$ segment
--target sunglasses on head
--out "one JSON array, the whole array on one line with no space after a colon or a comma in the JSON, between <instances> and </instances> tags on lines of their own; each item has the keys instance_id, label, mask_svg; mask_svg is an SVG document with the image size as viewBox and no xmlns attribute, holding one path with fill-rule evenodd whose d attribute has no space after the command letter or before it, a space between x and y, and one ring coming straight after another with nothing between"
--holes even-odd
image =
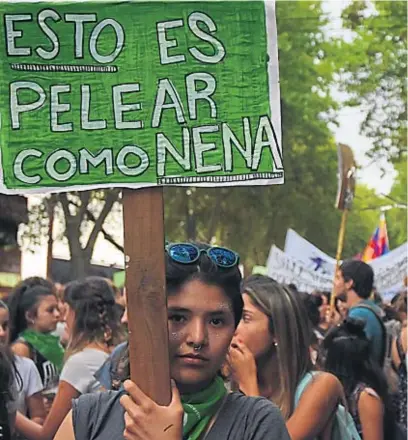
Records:
<instances>
[{"instance_id":1,"label":"sunglasses on head","mask_svg":"<svg viewBox=\"0 0 408 440\"><path fill-rule=\"evenodd\" d=\"M221 247L212 247L205 249L199 249L196 245L188 243L177 243L166 245L166 251L171 259L176 262L182 264L189 264L196 263L200 258L201 254L205 254L218 266L224 268L230 268L236 266L239 261L239 255L233 251L229 249Z\"/></svg>"}]
</instances>

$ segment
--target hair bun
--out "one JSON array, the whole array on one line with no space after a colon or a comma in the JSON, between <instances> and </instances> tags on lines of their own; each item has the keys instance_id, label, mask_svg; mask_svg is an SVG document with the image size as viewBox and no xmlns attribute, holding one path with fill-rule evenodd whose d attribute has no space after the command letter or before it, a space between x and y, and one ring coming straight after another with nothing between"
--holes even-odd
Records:
<instances>
[{"instance_id":1,"label":"hair bun","mask_svg":"<svg viewBox=\"0 0 408 440\"><path fill-rule=\"evenodd\" d=\"M365 321L361 319L348 317L344 322L346 328L348 332L352 335L354 335L360 337L365 337L365 330L364 332L365 325Z\"/></svg>"}]
</instances>

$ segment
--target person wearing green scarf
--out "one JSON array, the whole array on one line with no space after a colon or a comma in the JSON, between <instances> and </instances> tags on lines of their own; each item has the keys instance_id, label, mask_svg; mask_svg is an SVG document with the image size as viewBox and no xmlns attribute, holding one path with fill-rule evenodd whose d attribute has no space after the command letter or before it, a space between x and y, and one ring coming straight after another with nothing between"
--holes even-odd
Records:
<instances>
[{"instance_id":1,"label":"person wearing green scarf","mask_svg":"<svg viewBox=\"0 0 408 440\"><path fill-rule=\"evenodd\" d=\"M15 355L31 358L36 366L43 382L44 392L53 395L57 387L63 361L64 351L57 338L51 334L56 328L60 315L54 285L49 281L36 276L25 280L15 288L9 299L9 306L11 326L10 333L10 340L12 349Z\"/></svg>"},{"instance_id":2,"label":"person wearing green scarf","mask_svg":"<svg viewBox=\"0 0 408 440\"><path fill-rule=\"evenodd\" d=\"M88 277L83 280L74 281L67 284L64 291L64 299L66 311L65 316L66 330L69 337L69 343L62 370L59 379L59 384L55 397L45 421L40 425L34 422L20 413L16 414L15 428L23 437L29 440L49 440L54 438L59 426L71 409L72 400L83 394L96 393L102 390L102 386L94 376L94 374L108 358L112 347L118 344L121 336L120 319L115 303L114 291L109 283L102 277ZM40 337L28 331L25 335L40 350L59 364L60 360L58 352L44 345L48 342L54 343L53 339Z\"/></svg>"},{"instance_id":3,"label":"person wearing green scarf","mask_svg":"<svg viewBox=\"0 0 408 440\"><path fill-rule=\"evenodd\" d=\"M227 393L224 383L221 377L217 376L213 382L206 388L196 393L182 395L181 400L184 412L183 425L183 435L190 440L197 440L206 429L212 418L218 410Z\"/></svg>"},{"instance_id":4,"label":"person wearing green scarf","mask_svg":"<svg viewBox=\"0 0 408 440\"><path fill-rule=\"evenodd\" d=\"M49 333L41 333L36 331L32 329L25 329L20 335L23 339L25 341L36 350L49 361L56 366L58 372L60 373L62 369L64 356L64 350L60 342L60 338Z\"/></svg>"},{"instance_id":5,"label":"person wearing green scarf","mask_svg":"<svg viewBox=\"0 0 408 440\"><path fill-rule=\"evenodd\" d=\"M170 371L172 379L172 402L167 406L160 406L147 397L136 384L129 380L128 351L124 353L113 375L122 379L124 390L112 391L98 395L84 395L73 401L72 411L61 426L53 440L107 440L124 438L131 440L290 440L284 421L277 407L265 398L245 396L241 393L228 393L219 373L225 361L230 344L242 315L243 303L240 291L241 276L238 266L238 255L227 249L215 248L218 255L214 255L210 246L200 245L179 244L166 248L166 275L168 314Z\"/></svg>"}]
</instances>

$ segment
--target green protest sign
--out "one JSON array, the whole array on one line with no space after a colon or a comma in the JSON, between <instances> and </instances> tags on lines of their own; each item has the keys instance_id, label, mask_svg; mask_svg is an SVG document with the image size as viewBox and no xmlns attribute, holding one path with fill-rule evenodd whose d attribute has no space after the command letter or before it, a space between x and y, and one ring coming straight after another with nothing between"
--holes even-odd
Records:
<instances>
[{"instance_id":1,"label":"green protest sign","mask_svg":"<svg viewBox=\"0 0 408 440\"><path fill-rule=\"evenodd\" d=\"M0 132L2 192L21 192L119 186L134 187L161 185L202 185L209 186L283 183L284 175L281 150L277 48L274 3L269 1L145 2L86 2L8 2L0 4L1 21L0 50Z\"/></svg>"}]
</instances>

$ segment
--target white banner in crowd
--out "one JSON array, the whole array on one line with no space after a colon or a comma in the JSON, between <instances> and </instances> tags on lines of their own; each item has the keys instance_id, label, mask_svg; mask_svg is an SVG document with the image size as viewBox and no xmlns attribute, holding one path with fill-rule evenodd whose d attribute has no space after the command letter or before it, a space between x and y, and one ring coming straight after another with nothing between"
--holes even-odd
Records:
<instances>
[{"instance_id":1,"label":"white banner in crowd","mask_svg":"<svg viewBox=\"0 0 408 440\"><path fill-rule=\"evenodd\" d=\"M273 245L270 252L267 263L267 272L270 277L281 283L288 284L294 283L298 289L298 290L311 293L314 289L323 290L331 290L333 278L328 275L320 273L309 268L307 265L287 254L274 245Z\"/></svg>"},{"instance_id":2,"label":"white banner in crowd","mask_svg":"<svg viewBox=\"0 0 408 440\"><path fill-rule=\"evenodd\" d=\"M333 277L336 265L336 260L319 249L292 229L288 229L286 237L284 251L287 255L300 261L310 270Z\"/></svg>"},{"instance_id":3,"label":"white banner in crowd","mask_svg":"<svg viewBox=\"0 0 408 440\"><path fill-rule=\"evenodd\" d=\"M375 275L375 285L378 291L388 300L396 293L403 288L403 280L407 273L408 262L407 253L407 242L387 254L374 260L369 263L373 268ZM289 257L296 260L309 270L328 277L333 278L336 264L335 259L325 253L291 229L289 229L287 233L285 245L285 254Z\"/></svg>"},{"instance_id":4,"label":"white banner in crowd","mask_svg":"<svg viewBox=\"0 0 408 440\"><path fill-rule=\"evenodd\" d=\"M403 289L404 286L403 281L407 274L408 261L407 254L407 243L402 245L383 256L373 260L369 263L373 268L375 276L375 285L377 289L383 296L386 301L391 300L394 295Z\"/></svg>"}]
</instances>

